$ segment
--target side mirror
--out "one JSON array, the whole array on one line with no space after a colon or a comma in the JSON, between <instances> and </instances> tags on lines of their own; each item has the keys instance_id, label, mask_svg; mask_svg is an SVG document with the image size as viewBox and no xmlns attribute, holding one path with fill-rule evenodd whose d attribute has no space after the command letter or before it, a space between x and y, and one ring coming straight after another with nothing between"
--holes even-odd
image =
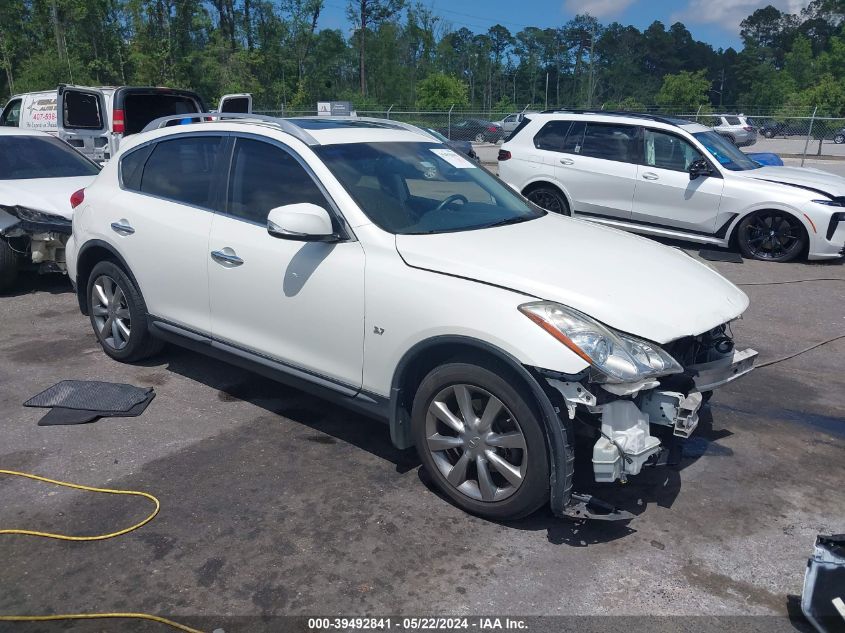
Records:
<instances>
[{"instance_id":1,"label":"side mirror","mask_svg":"<svg viewBox=\"0 0 845 633\"><path fill-rule=\"evenodd\" d=\"M326 209L311 203L295 203L274 208L268 213L267 224L267 230L270 235L281 239L315 242L331 242L338 241L339 237L334 231L331 219Z\"/></svg>"},{"instance_id":2,"label":"side mirror","mask_svg":"<svg viewBox=\"0 0 845 633\"><path fill-rule=\"evenodd\" d=\"M712 169L705 159L701 158L693 161L688 168L689 175L691 181L696 179L701 176L708 176L712 175Z\"/></svg>"}]
</instances>

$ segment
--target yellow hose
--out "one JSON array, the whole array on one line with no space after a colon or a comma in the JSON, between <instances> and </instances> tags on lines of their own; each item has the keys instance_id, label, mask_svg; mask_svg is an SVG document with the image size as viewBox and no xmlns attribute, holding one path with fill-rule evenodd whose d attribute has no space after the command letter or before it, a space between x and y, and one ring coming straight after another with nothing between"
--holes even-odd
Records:
<instances>
[{"instance_id":1,"label":"yellow hose","mask_svg":"<svg viewBox=\"0 0 845 633\"><path fill-rule=\"evenodd\" d=\"M152 501L155 507L151 514L142 521L127 528L107 534L86 536L76 536L22 529L0 529L0 535L26 535L66 541L98 541L117 537L138 529L148 523L159 513L160 501L151 494L140 491L99 488L61 481L23 472L0 469L0 474L22 477L69 488L93 492L144 497ZM141 619L161 623L186 633L203 633L198 630L162 617L143 613L121 613L93 613L42 615L0 615L0 622L37 622L92 619Z\"/></svg>"}]
</instances>

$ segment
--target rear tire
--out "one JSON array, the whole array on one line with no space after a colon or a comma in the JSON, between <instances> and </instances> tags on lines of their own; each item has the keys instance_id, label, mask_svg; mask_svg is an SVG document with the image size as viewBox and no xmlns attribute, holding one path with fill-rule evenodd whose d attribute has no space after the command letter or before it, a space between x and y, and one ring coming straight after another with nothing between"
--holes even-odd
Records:
<instances>
[{"instance_id":1,"label":"rear tire","mask_svg":"<svg viewBox=\"0 0 845 633\"><path fill-rule=\"evenodd\" d=\"M445 495L466 512L494 520L513 520L527 516L548 501L550 483L549 458L542 424L530 402L513 382L482 366L455 362L436 368L424 378L415 395L411 419L412 433L420 459L437 486Z\"/></svg>"},{"instance_id":2,"label":"rear tire","mask_svg":"<svg viewBox=\"0 0 845 633\"><path fill-rule=\"evenodd\" d=\"M0 291L4 291L12 287L17 278L18 272L18 254L13 250L5 239L0 239Z\"/></svg>"},{"instance_id":3,"label":"rear tire","mask_svg":"<svg viewBox=\"0 0 845 633\"><path fill-rule=\"evenodd\" d=\"M113 359L123 362L134 362L153 356L163 348L163 342L152 336L148 329L146 305L140 292L125 271L112 261L103 261L94 266L89 277L86 296L89 317L93 330L105 353Z\"/></svg>"},{"instance_id":4,"label":"rear tire","mask_svg":"<svg viewBox=\"0 0 845 633\"><path fill-rule=\"evenodd\" d=\"M835 135L833 141L837 144L841 144L845 143L845 135L841 134L836 134L838 135Z\"/></svg>"},{"instance_id":5,"label":"rear tire","mask_svg":"<svg viewBox=\"0 0 845 633\"><path fill-rule=\"evenodd\" d=\"M770 130L765 130L760 133L765 137L765 138L770 139L774 137L775 136L774 131Z\"/></svg>"},{"instance_id":6,"label":"rear tire","mask_svg":"<svg viewBox=\"0 0 845 633\"><path fill-rule=\"evenodd\" d=\"M565 196L553 186L540 186L531 190L526 194L526 198L538 206L553 213L564 215L571 216L572 214Z\"/></svg>"}]
</instances>

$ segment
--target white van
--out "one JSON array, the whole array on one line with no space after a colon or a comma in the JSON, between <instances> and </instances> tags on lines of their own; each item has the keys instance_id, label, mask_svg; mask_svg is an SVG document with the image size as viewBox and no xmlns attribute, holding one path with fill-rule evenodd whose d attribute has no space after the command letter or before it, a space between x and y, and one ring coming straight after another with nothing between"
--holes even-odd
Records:
<instances>
[{"instance_id":1,"label":"white van","mask_svg":"<svg viewBox=\"0 0 845 633\"><path fill-rule=\"evenodd\" d=\"M139 132L152 120L164 116L207 111L200 96L191 91L159 87L85 87L61 84L56 90L28 93L11 97L0 115L0 125L44 131L58 136L89 158L98 162L105 162L116 152L123 137ZM250 113L252 108L252 97L248 94L231 94L222 96L218 108L219 112Z\"/></svg>"}]
</instances>

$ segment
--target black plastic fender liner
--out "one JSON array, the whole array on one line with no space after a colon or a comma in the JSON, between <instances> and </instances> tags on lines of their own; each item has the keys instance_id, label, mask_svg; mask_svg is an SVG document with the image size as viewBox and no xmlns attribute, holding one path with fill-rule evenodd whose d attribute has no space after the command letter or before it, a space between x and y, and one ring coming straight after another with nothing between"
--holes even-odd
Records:
<instances>
[{"instance_id":1,"label":"black plastic fender liner","mask_svg":"<svg viewBox=\"0 0 845 633\"><path fill-rule=\"evenodd\" d=\"M402 385L405 374L414 361L427 350L443 346L456 346L463 350L472 349L497 359L514 372L530 390L539 408L549 451L550 481L550 505L555 516L566 516L564 511L571 499L574 462L573 430L567 417L558 415L547 389L545 380L533 369L522 364L511 354L487 342L469 337L454 335L444 335L421 341L408 350L397 365L391 387L389 424L391 440L397 448L404 449L413 447L410 430L410 417L403 403Z\"/></svg>"}]
</instances>

